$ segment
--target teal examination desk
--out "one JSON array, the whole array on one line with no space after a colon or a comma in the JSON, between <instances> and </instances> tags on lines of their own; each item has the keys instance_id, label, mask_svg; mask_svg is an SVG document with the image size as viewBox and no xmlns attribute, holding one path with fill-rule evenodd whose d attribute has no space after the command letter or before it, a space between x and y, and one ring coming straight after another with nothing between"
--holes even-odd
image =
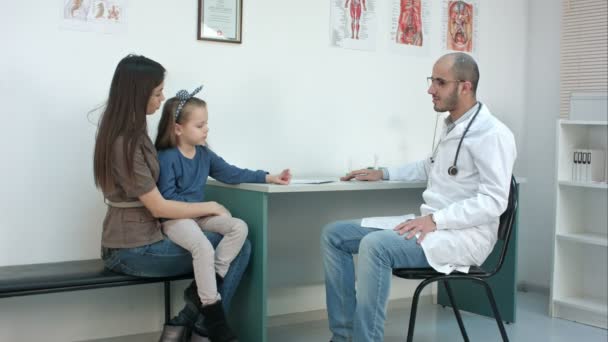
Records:
<instances>
[{"instance_id":1,"label":"teal examination desk","mask_svg":"<svg viewBox=\"0 0 608 342\"><path fill-rule=\"evenodd\" d=\"M229 319L243 342L267 342L268 312L268 293L275 288L306 285L323 284L323 272L320 248L320 236L323 226L332 221L377 216L392 216L413 213L419 214L419 207L422 202L422 192L427 184L390 181L370 182L335 182L323 184L294 184L287 186L267 184L252 184L228 185L209 179L205 199L223 204L234 216L242 219L248 224L249 232L248 238L253 245L250 263L233 301ZM500 272L489 281L494 291L499 309L504 320L508 322L515 322L517 223L505 262ZM491 317L491 311L485 297L476 295L481 288L464 281L452 286L460 309ZM450 305L446 295L439 286L437 302L442 305ZM498 246L485 263L494 263Z\"/></svg>"}]
</instances>

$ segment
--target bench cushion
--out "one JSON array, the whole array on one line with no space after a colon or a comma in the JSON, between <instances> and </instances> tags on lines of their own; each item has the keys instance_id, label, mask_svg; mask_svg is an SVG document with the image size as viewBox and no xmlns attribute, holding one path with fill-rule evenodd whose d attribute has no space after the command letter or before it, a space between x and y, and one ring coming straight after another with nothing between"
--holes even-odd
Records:
<instances>
[{"instance_id":1,"label":"bench cushion","mask_svg":"<svg viewBox=\"0 0 608 342\"><path fill-rule=\"evenodd\" d=\"M0 267L0 297L20 296L32 294L57 292L96 288L120 286L150 283L192 278L192 274L186 275L158 278L143 278L115 273L105 269L103 261L99 259L86 260L52 263L11 266Z\"/></svg>"}]
</instances>

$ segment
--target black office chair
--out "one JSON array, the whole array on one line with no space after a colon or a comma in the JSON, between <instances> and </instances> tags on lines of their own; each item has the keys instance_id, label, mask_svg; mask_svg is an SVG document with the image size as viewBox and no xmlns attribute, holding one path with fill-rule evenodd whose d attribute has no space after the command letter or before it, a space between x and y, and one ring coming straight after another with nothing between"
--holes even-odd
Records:
<instances>
[{"instance_id":1,"label":"black office chair","mask_svg":"<svg viewBox=\"0 0 608 342\"><path fill-rule=\"evenodd\" d=\"M421 292L424 287L429 284L437 281L441 281L445 287L447 293L459 326L464 341L469 341L460 313L455 303L449 283L450 280L471 280L481 284L484 286L503 340L504 341L509 341L499 312L494 298L493 291L485 279L490 277L499 272L502 266L506 255L518 205L518 187L514 177L512 175L507 209L500 217L498 232L498 239L504 241L497 264L493 270L488 272L479 267L474 266L470 267L469 273L454 272L448 275L438 272L431 268L412 268L394 269L392 274L398 277L408 279L424 279L416 288L412 302L407 341L411 342L413 338L418 300Z\"/></svg>"}]
</instances>

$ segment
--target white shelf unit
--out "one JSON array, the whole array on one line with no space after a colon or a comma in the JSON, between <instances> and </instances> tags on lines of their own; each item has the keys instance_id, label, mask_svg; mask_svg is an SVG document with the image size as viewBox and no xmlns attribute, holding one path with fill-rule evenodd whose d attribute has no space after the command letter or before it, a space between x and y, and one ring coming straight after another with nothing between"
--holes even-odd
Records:
<instances>
[{"instance_id":1,"label":"white shelf unit","mask_svg":"<svg viewBox=\"0 0 608 342\"><path fill-rule=\"evenodd\" d=\"M608 186L607 182L577 182L572 180L572 150L579 148L608 150L608 121L579 121L559 120L557 127L557 181L556 216L550 310L552 316L608 329L608 321Z\"/></svg>"}]
</instances>

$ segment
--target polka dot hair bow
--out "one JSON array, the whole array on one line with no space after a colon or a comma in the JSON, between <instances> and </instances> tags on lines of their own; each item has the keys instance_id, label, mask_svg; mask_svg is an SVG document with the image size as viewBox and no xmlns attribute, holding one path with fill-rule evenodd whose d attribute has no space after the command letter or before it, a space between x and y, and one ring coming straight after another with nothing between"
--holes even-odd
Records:
<instances>
[{"instance_id":1,"label":"polka dot hair bow","mask_svg":"<svg viewBox=\"0 0 608 342\"><path fill-rule=\"evenodd\" d=\"M175 113L175 120L177 121L181 112L182 109L186 102L193 97L202 90L203 86L204 85L202 85L198 87L191 93L187 92L189 91L183 89L177 92L176 97L176 98L180 100Z\"/></svg>"}]
</instances>

